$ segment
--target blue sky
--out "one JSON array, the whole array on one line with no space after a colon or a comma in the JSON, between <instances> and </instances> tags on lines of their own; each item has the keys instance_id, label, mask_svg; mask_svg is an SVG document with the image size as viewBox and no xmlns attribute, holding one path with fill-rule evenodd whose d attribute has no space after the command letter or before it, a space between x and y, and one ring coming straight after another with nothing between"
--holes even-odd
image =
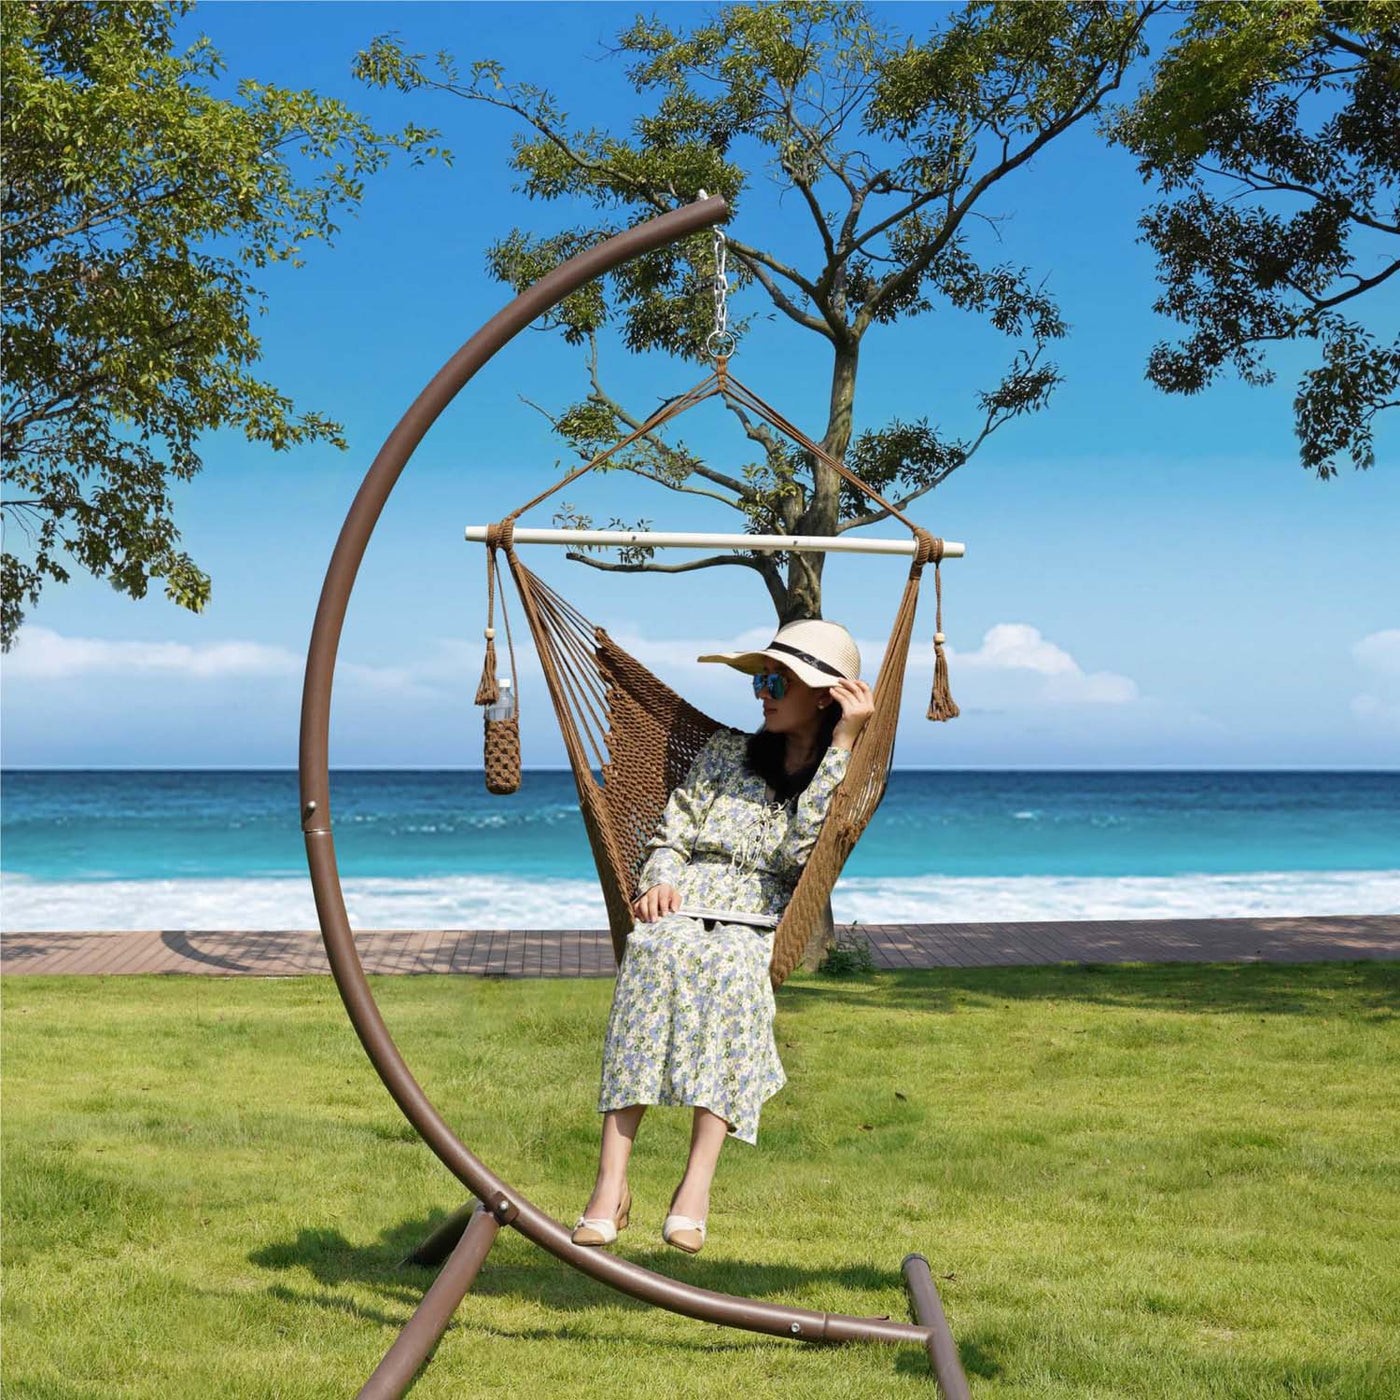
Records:
<instances>
[{"instance_id":1,"label":"blue sky","mask_svg":"<svg viewBox=\"0 0 1400 1400\"><path fill-rule=\"evenodd\" d=\"M1400 506L1394 418L1381 428L1377 468L1322 483L1298 466L1290 406L1305 353L1276 355L1277 383L1257 390L1229 380L1194 398L1166 397L1144 381L1146 354L1174 328L1154 314L1153 255L1134 239L1147 192L1129 159L1083 128L1053 145L979 206L1003 220L980 235L983 258L1023 265L1054 294L1072 331L1051 353L1066 378L1045 412L1010 423L916 510L922 524L969 549L944 567L945 627L958 721L926 723L933 622L931 579L918 623L897 761L908 766L1067 767L1395 767L1400 764L1400 570L1393 546ZM483 272L486 246L513 226L564 228L586 212L528 201L512 189L510 115L449 98L370 93L349 78L350 59L376 32L397 28L411 48L501 59L508 74L550 87L576 123L623 127L638 101L603 45L637 10L633 5L213 5L185 20L222 50L229 73L341 96L385 128L411 121L441 127L455 167L395 168L371 180L363 208L331 249L312 247L306 268L270 274L262 373L298 403L342 421L351 446L275 454L223 433L204 442L205 472L176 493L185 546L214 577L213 604L196 618L153 593L138 603L86 578L47 591L2 670L6 766L294 766L302 659L329 550L367 465L410 401L453 351L509 296ZM462 542L461 526L497 518L550 480L563 451L521 395L555 408L583 395L582 355L542 332L528 332L482 372L432 430L389 501L356 585L340 653L332 732L332 766L479 766L481 730L471 699L479 669L484 597L481 551ZM772 612L756 578L735 569L648 580L608 578L548 556L533 565L716 715L753 723L753 704L731 673L692 664L697 652L769 631ZM960 436L975 430L975 393L995 384L1015 347L976 319L944 310L866 339L856 406L858 427L923 416ZM733 363L741 378L810 431L820 433L828 382L822 341L782 320L755 287L734 308L760 316ZM866 559L828 565L825 610L862 638L873 669L900 585L900 565ZM677 528L728 528L724 510L616 478L567 495L597 516L646 516ZM609 387L642 409L694 382L696 368L604 343L602 370ZM806 211L760 186L739 211L737 234L810 262ZM562 762L543 689L529 666L522 681L526 763ZM686 431L717 463L743 461L744 441L717 416ZM916 36L938 21L941 7L905 3L882 12ZM1382 331L1400 316L1400 294L1370 297L1366 323Z\"/></svg>"}]
</instances>

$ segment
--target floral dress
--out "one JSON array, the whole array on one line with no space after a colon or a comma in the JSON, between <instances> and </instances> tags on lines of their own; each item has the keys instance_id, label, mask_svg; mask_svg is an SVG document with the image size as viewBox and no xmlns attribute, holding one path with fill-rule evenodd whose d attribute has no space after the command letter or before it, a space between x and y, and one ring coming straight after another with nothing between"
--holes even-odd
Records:
<instances>
[{"instance_id":1,"label":"floral dress","mask_svg":"<svg viewBox=\"0 0 1400 1400\"><path fill-rule=\"evenodd\" d=\"M773 929L674 914L632 927L618 974L605 1042L599 1108L601 1112L637 1104L703 1106L726 1120L737 1139L755 1144L760 1106L786 1083L773 1035L775 1003L769 975ZM849 760L849 750L830 747L806 790L790 803L775 802L763 779L746 768L747 734L720 730L704 745L682 784L671 794L638 879L639 892L664 882L677 888L683 906L778 916L788 903Z\"/></svg>"}]
</instances>

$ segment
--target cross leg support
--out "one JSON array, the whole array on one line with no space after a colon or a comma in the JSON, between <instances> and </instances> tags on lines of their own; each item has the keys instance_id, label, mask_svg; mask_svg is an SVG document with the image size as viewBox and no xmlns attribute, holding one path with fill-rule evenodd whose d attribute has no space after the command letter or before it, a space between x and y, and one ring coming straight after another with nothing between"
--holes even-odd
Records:
<instances>
[{"instance_id":1,"label":"cross leg support","mask_svg":"<svg viewBox=\"0 0 1400 1400\"><path fill-rule=\"evenodd\" d=\"M499 1221L479 1204L472 1211L470 1219L442 1269L412 1317L361 1390L357 1400L398 1400L444 1331L452 1315L471 1286L499 1230ZM422 1248L447 1232L445 1225Z\"/></svg>"},{"instance_id":2,"label":"cross leg support","mask_svg":"<svg viewBox=\"0 0 1400 1400\"><path fill-rule=\"evenodd\" d=\"M415 1314L361 1393L358 1400L397 1400L447 1326L449 1318L472 1283L501 1225L515 1219L509 1198L497 1192L490 1209L473 1200L453 1212L401 1262L431 1267L448 1261ZM826 1315L816 1329L805 1329L797 1322L786 1329L795 1339L832 1342L859 1340L916 1341L925 1347L943 1400L971 1400L968 1383L925 1255L913 1252L903 1260L902 1271L917 1326L890 1323L887 1318L851 1318ZM762 1332L775 1330L746 1319L725 1319L726 1323ZM647 1298L653 1305L668 1306L664 1300ZM622 1285L622 1291L641 1297L635 1290Z\"/></svg>"},{"instance_id":3,"label":"cross leg support","mask_svg":"<svg viewBox=\"0 0 1400 1400\"><path fill-rule=\"evenodd\" d=\"M945 1400L970 1400L969 1386L926 1257L918 1253L912 1253L903 1260L902 1270L915 1318L919 1325L927 1329L926 1347L937 1384Z\"/></svg>"}]
</instances>

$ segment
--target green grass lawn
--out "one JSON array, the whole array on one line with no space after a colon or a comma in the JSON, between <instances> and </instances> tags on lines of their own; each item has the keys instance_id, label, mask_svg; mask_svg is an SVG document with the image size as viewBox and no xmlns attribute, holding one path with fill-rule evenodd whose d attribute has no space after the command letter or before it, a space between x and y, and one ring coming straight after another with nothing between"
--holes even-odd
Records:
<instances>
[{"instance_id":1,"label":"green grass lawn","mask_svg":"<svg viewBox=\"0 0 1400 1400\"><path fill-rule=\"evenodd\" d=\"M779 996L778 1037L790 1084L765 1110L757 1149L730 1142L720 1163L706 1251L693 1259L661 1246L658 1231L689 1133L685 1111L652 1110L633 1155L633 1223L617 1246L625 1256L703 1286L826 1310L908 1317L898 1264L911 1249L929 1255L976 1397L1394 1398L1400 1391L1400 967L1338 965L1054 968L888 974L842 981L796 977ZM4 1394L6 1398L353 1396L432 1279L396 1261L465 1195L402 1120L361 1053L329 979L9 978L3 987ZM723 1395L878 1397L935 1393L919 1348L809 1346L714 1327L640 1306L574 1273L505 1229L412 1396L608 1394L609 1400ZM611 983L375 978L385 1016L416 1075L470 1147L540 1206L571 1222L592 1184L598 1060Z\"/></svg>"}]
</instances>

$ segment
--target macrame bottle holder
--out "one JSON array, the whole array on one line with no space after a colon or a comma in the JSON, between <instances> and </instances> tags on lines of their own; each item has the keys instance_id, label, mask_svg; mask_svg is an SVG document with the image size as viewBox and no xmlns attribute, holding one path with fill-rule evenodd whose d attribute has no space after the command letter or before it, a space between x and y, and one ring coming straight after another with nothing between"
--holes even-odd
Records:
<instances>
[{"instance_id":1,"label":"macrame bottle holder","mask_svg":"<svg viewBox=\"0 0 1400 1400\"><path fill-rule=\"evenodd\" d=\"M510 661L511 688L516 708L516 714L506 719L493 719L483 711L484 729L483 763L486 789L494 795L510 795L520 788L522 767L519 728L519 691L515 657L506 606L505 589L501 586L500 599ZM489 540L487 554L488 610L485 632L486 650L482 674L474 701L485 708L499 700L495 643L494 610L496 590L499 579L498 546L502 543L509 547L509 525L500 534L504 537Z\"/></svg>"},{"instance_id":2,"label":"macrame bottle holder","mask_svg":"<svg viewBox=\"0 0 1400 1400\"><path fill-rule=\"evenodd\" d=\"M510 795L519 789L521 778L521 757L518 718L513 717L505 719L485 719L484 756L485 784L488 791L496 795Z\"/></svg>"}]
</instances>

